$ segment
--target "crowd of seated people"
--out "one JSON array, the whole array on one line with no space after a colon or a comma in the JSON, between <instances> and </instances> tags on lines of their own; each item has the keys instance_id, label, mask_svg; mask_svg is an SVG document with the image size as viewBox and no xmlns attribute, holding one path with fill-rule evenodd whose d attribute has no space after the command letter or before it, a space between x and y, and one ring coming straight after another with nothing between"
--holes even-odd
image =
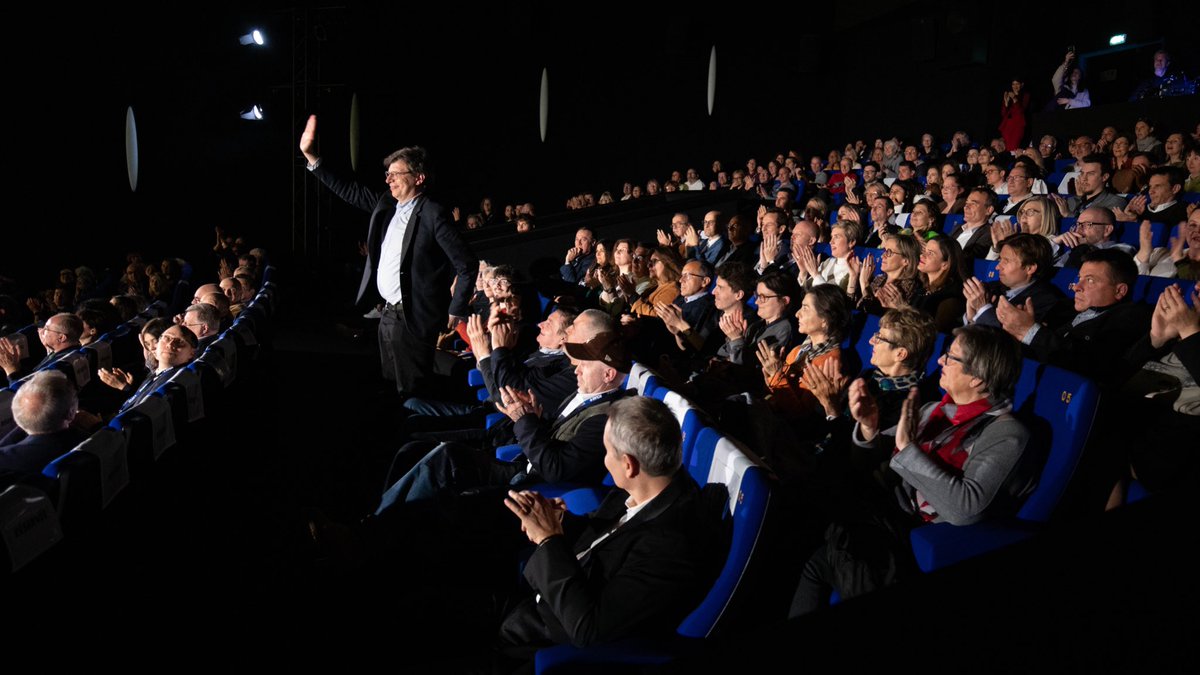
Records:
<instances>
[{"instance_id":1,"label":"crowd of seated people","mask_svg":"<svg viewBox=\"0 0 1200 675\"><path fill-rule=\"evenodd\" d=\"M1194 478L1200 466L1177 442L1197 432L1200 316L1194 286L1167 286L1152 304L1134 298L1140 274L1194 281L1200 273L1200 212L1184 199L1200 173L1195 136L1172 132L1167 150L1141 146L1154 128L1145 122L1129 143L1116 131L1101 146L1083 134L1069 140L1065 157L1050 136L1024 151L1000 138L980 147L959 131L944 148L929 133L909 144L897 139L853 143L807 160L796 150L728 172L716 161L706 175L695 169L623 189L622 196L581 194L567 203L575 209L679 190L730 190L743 198L737 212L707 211L699 228L684 211L637 238L608 239L597 227L580 227L565 245L552 304L544 309L516 269L481 263L471 315L458 332L484 382L476 402L407 399L403 435L376 506L360 533L381 555L404 556L415 533L430 523L462 540L452 551L477 551L519 532L536 548L524 574L534 593L505 615L503 639L512 648L568 642L584 646L644 630L670 631L714 574L712 540L687 528L708 528L699 488L681 473L677 421L656 402L630 395L624 383L636 360L704 411L716 426L743 442L777 477L791 515L822 536L796 570L792 615L815 611L833 591L850 598L913 574L906 534L927 523L967 524L1015 514L1039 482L1042 454L1012 404L1023 357L1072 370L1099 383L1109 399L1137 405L1176 441L1155 444L1126 430L1094 444L1114 468L1098 477L1115 496L1132 477L1164 490ZM129 265L121 290L164 301L177 319L146 322L142 330L144 373L112 368L99 377L129 407L197 355L254 294L262 261L218 230L218 283L190 288L181 264ZM48 304L42 334L48 360L95 338L113 320L90 306L65 314ZM563 514L563 502L544 498L534 487L545 481L599 487L607 474L620 490L584 523ZM505 207L501 216L486 199L465 225L532 224L532 206ZM66 400L62 413L20 426L29 437L62 432L79 405ZM25 376L10 344L0 340L0 363L12 379ZM319 547L329 546L336 526L317 520L310 529ZM869 338L870 363L862 363L850 343ZM26 399L59 383L37 375ZM1077 98L1081 81L1070 73L1058 86ZM123 316L140 303L114 297L109 305ZM1054 282L1062 271L1075 276L1069 297ZM1125 178L1148 193L1131 196L1117 185ZM868 337L858 335L868 316L879 325ZM994 269L994 280L979 273L981 263Z\"/></svg>"},{"instance_id":2,"label":"crowd of seated people","mask_svg":"<svg viewBox=\"0 0 1200 675\"><path fill-rule=\"evenodd\" d=\"M105 271L98 276L87 267L61 270L54 293L24 293L15 280L4 280L5 334L0 337L0 383L16 392L12 402L12 428L0 442L8 470L16 467L24 474L38 474L52 449L61 455L112 418L136 406L196 358L233 322L233 309L249 301L258 290L266 252L259 249L239 254L240 240L222 240L209 276L218 281L193 287L193 278L205 275L180 258L167 258L158 263L147 263L139 253L128 254L122 275ZM81 348L96 347L106 335L123 324L135 330L142 357L118 362L108 341L109 366L98 366L93 377L78 379L72 359ZM27 297L24 307L14 298ZM66 446L54 440L70 438Z\"/></svg>"},{"instance_id":3,"label":"crowd of seated people","mask_svg":"<svg viewBox=\"0 0 1200 675\"><path fill-rule=\"evenodd\" d=\"M1193 134L1172 133L1170 154L1152 147L1125 152L1119 131L1102 148L1085 133L1068 140L1066 155L1052 136L1025 150L1013 150L1001 139L979 148L962 132L944 149L928 137L913 145L883 140L870 153L862 142L805 163L796 151L727 174L717 162L707 188L746 192L738 213L707 212L700 229L681 211L646 239L603 240L604 232L582 228L566 256L561 279L576 289L555 298L559 303L620 317L620 331L635 357L746 444L811 511L804 516L828 526L824 543L810 556L793 604L793 615L817 609L834 590L846 598L894 582L913 571L904 549L908 530L930 522L968 523L1014 514L1037 485L1044 456L1011 406L1023 358L1072 370L1097 383L1112 401L1133 401L1133 387L1160 386L1158 403L1139 403L1170 429L1195 434L1195 352L1200 323L1192 285L1170 286L1149 303L1133 299L1141 273L1195 281L1195 256L1200 255L1200 213L1186 191L1200 163ZM1124 430L1122 443L1094 437L1088 449L1118 467L1099 478L1116 496L1128 480L1143 477L1156 487L1180 484L1200 468L1175 442L1161 450ZM880 316L870 364L861 364L843 347L866 315ZM936 375L925 375L937 333L948 336ZM1129 194L1118 173L1127 169L1139 194ZM1134 136L1148 137L1153 125L1142 121ZM1059 86L1079 93L1078 76ZM1072 274L1069 294L1056 281Z\"/></svg>"}]
</instances>

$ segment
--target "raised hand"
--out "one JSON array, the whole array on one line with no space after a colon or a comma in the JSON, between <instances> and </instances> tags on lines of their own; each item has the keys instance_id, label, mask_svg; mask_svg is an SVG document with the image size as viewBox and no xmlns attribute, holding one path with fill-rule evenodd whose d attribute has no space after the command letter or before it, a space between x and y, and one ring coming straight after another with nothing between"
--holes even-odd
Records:
<instances>
[{"instance_id":1,"label":"raised hand","mask_svg":"<svg viewBox=\"0 0 1200 675\"><path fill-rule=\"evenodd\" d=\"M780 242L780 238L778 234L764 234L760 246L760 265L764 268L771 264L776 258L778 251Z\"/></svg>"},{"instance_id":2,"label":"raised hand","mask_svg":"<svg viewBox=\"0 0 1200 675\"><path fill-rule=\"evenodd\" d=\"M518 334L512 322L498 322L490 328L491 341L493 349L506 348L510 349L516 347Z\"/></svg>"},{"instance_id":3,"label":"raised hand","mask_svg":"<svg viewBox=\"0 0 1200 675\"><path fill-rule=\"evenodd\" d=\"M657 240L660 246L671 246L671 238L669 234L663 229L657 229Z\"/></svg>"},{"instance_id":4,"label":"raised hand","mask_svg":"<svg viewBox=\"0 0 1200 675\"><path fill-rule=\"evenodd\" d=\"M872 254L868 254L862 262L859 271L859 287L865 291L868 287L873 275L875 267L875 261Z\"/></svg>"},{"instance_id":5,"label":"raised hand","mask_svg":"<svg viewBox=\"0 0 1200 675\"><path fill-rule=\"evenodd\" d=\"M966 301L966 311L969 322L973 322L974 318L978 313L988 302L984 286L979 279L973 277L968 279L964 282L963 289L964 297Z\"/></svg>"},{"instance_id":6,"label":"raised hand","mask_svg":"<svg viewBox=\"0 0 1200 675\"><path fill-rule=\"evenodd\" d=\"M527 491L519 492L510 490L504 503L508 509L520 519L522 530L533 544L539 545L548 538L563 533L562 522L566 504L560 499L549 500L536 492Z\"/></svg>"},{"instance_id":7,"label":"raised hand","mask_svg":"<svg viewBox=\"0 0 1200 675\"><path fill-rule=\"evenodd\" d=\"M685 233L685 245L688 247L697 247L699 244L699 235L694 226L689 224Z\"/></svg>"},{"instance_id":8,"label":"raised hand","mask_svg":"<svg viewBox=\"0 0 1200 675\"><path fill-rule=\"evenodd\" d=\"M783 366L782 349L778 352L764 341L760 341L756 344L757 352L757 357L762 367L762 372L765 379L769 380L777 374Z\"/></svg>"},{"instance_id":9,"label":"raised hand","mask_svg":"<svg viewBox=\"0 0 1200 675\"><path fill-rule=\"evenodd\" d=\"M723 313L719 320L719 327L729 340L741 339L745 334L747 323L744 318L740 315L735 316L730 313Z\"/></svg>"},{"instance_id":10,"label":"raised hand","mask_svg":"<svg viewBox=\"0 0 1200 675\"><path fill-rule=\"evenodd\" d=\"M317 120L316 115L310 115L307 122L299 143L299 149L305 157L309 164L315 164L319 158L315 153L315 148L317 137Z\"/></svg>"},{"instance_id":11,"label":"raised hand","mask_svg":"<svg viewBox=\"0 0 1200 675\"><path fill-rule=\"evenodd\" d=\"M830 358L820 364L811 364L804 369L803 380L805 384L818 400L824 409L827 416L836 416L841 414L839 403L848 378L840 373L840 361L836 358Z\"/></svg>"},{"instance_id":12,"label":"raised hand","mask_svg":"<svg viewBox=\"0 0 1200 675\"><path fill-rule=\"evenodd\" d=\"M491 351L491 345L481 316L477 314L472 314L467 321L467 334L471 349L477 360L481 359L489 355Z\"/></svg>"},{"instance_id":13,"label":"raised hand","mask_svg":"<svg viewBox=\"0 0 1200 675\"><path fill-rule=\"evenodd\" d=\"M998 219L991 224L990 233L992 240L992 248L998 252L1002 242L1010 236L1018 232L1018 227L1007 220L1002 219Z\"/></svg>"},{"instance_id":14,"label":"raised hand","mask_svg":"<svg viewBox=\"0 0 1200 675\"><path fill-rule=\"evenodd\" d=\"M872 441L879 432L879 411L875 400L868 390L865 380L861 379L854 380L849 389L848 405L851 416L859 423L859 429L863 439L867 441Z\"/></svg>"},{"instance_id":15,"label":"raised hand","mask_svg":"<svg viewBox=\"0 0 1200 675\"><path fill-rule=\"evenodd\" d=\"M656 314L663 322L665 326L672 335L676 335L689 329L690 325L682 318L682 311L680 307L672 303L655 303L654 308Z\"/></svg>"},{"instance_id":16,"label":"raised hand","mask_svg":"<svg viewBox=\"0 0 1200 675\"><path fill-rule=\"evenodd\" d=\"M97 371L100 379L104 384L114 389L123 390L127 387L132 385L134 379L132 373L127 373L119 368L108 369L102 368Z\"/></svg>"},{"instance_id":17,"label":"raised hand","mask_svg":"<svg viewBox=\"0 0 1200 675\"><path fill-rule=\"evenodd\" d=\"M909 306L899 289L894 283L888 282L881 288L877 294L877 298L882 306L889 309L897 309Z\"/></svg>"},{"instance_id":18,"label":"raised hand","mask_svg":"<svg viewBox=\"0 0 1200 675\"><path fill-rule=\"evenodd\" d=\"M0 366L6 373L10 375L19 369L20 361L20 350L18 346L7 338L0 338Z\"/></svg>"},{"instance_id":19,"label":"raised hand","mask_svg":"<svg viewBox=\"0 0 1200 675\"><path fill-rule=\"evenodd\" d=\"M917 388L913 387L902 405L901 414L897 425L896 448L902 449L908 446L916 437L918 426L917 414L919 405Z\"/></svg>"},{"instance_id":20,"label":"raised hand","mask_svg":"<svg viewBox=\"0 0 1200 675\"><path fill-rule=\"evenodd\" d=\"M1024 305L1012 305L1005 296L1001 296L997 302L996 309L997 317L1005 331L1018 340L1022 339L1032 326L1036 323L1034 313L1032 298L1027 298Z\"/></svg>"},{"instance_id":21,"label":"raised hand","mask_svg":"<svg viewBox=\"0 0 1200 675\"><path fill-rule=\"evenodd\" d=\"M1152 225L1150 220L1143 220L1139 228L1139 249L1135 257L1139 261L1148 265L1153 246L1152 237Z\"/></svg>"}]
</instances>

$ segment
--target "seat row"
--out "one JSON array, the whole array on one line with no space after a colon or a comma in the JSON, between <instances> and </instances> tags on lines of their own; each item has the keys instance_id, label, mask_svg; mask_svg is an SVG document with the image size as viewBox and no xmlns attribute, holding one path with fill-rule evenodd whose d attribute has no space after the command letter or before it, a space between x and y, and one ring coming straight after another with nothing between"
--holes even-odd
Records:
<instances>
[{"instance_id":1,"label":"seat row","mask_svg":"<svg viewBox=\"0 0 1200 675\"><path fill-rule=\"evenodd\" d=\"M247 304L230 327L219 335L197 358L139 404L117 416L70 451L49 463L38 478L0 486L0 527L3 543L0 566L14 572L30 563L73 532L85 532L96 525L102 512L134 481L142 482L167 451L188 436L191 427L220 414L227 388L236 384L258 356L262 345L269 341L276 291L274 283L266 280L255 298ZM95 378L97 369L128 362L122 355L127 349L141 362L138 332L145 322L166 308L151 306L141 315L48 367L60 370L81 389ZM0 406L11 419L11 397L24 381L17 381L0 393L6 397ZM264 280L274 268L264 269Z\"/></svg>"}]
</instances>

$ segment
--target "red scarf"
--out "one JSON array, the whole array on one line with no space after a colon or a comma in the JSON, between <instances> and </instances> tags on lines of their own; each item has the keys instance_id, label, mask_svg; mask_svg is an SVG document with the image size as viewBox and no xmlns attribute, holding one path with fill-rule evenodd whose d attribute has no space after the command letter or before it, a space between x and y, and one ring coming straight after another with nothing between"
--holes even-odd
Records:
<instances>
[{"instance_id":1,"label":"red scarf","mask_svg":"<svg viewBox=\"0 0 1200 675\"><path fill-rule=\"evenodd\" d=\"M991 409L992 404L986 397L971 403L958 406L953 417L947 417L945 411L946 403L954 403L947 393L933 411L922 428L918 432L916 440L918 447L924 452L933 456L947 469L961 475L963 466L969 455L960 448L964 438L975 425L968 424Z\"/></svg>"}]
</instances>

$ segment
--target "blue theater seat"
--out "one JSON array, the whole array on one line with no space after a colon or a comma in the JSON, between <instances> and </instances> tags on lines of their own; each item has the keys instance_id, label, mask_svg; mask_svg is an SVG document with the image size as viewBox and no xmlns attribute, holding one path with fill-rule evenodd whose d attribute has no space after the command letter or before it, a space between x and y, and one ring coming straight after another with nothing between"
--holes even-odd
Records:
<instances>
[{"instance_id":1,"label":"blue theater seat","mask_svg":"<svg viewBox=\"0 0 1200 675\"><path fill-rule=\"evenodd\" d=\"M1014 518L996 519L966 526L956 526L945 523L927 525L911 531L910 539L916 561L923 571L930 572L1029 538L1050 519L1074 472L1093 424L1099 400L1099 389L1094 383L1074 373L1052 366L1042 366L1026 359L1014 401L1019 416L1031 429L1030 451L1045 454L1046 458L1038 486Z\"/></svg>"}]
</instances>

